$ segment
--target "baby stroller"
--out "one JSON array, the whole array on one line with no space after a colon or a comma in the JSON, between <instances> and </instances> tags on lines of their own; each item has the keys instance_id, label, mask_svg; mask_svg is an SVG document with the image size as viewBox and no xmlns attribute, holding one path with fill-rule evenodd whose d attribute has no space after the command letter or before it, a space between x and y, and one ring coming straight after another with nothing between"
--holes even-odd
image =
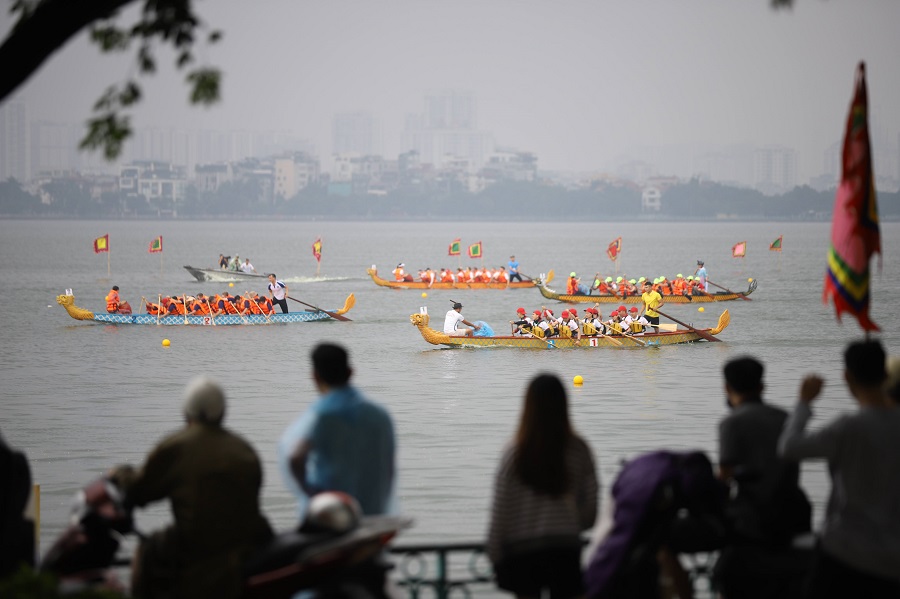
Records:
<instances>
[{"instance_id":1,"label":"baby stroller","mask_svg":"<svg viewBox=\"0 0 900 599\"><path fill-rule=\"evenodd\" d=\"M660 599L661 554L692 553L717 550L725 539L724 511L727 489L714 476L711 462L704 453L657 451L640 456L624 464L613 485L614 520L611 528L591 556L585 573L586 595L592 599ZM673 558L670 563L679 567Z\"/></svg>"}]
</instances>

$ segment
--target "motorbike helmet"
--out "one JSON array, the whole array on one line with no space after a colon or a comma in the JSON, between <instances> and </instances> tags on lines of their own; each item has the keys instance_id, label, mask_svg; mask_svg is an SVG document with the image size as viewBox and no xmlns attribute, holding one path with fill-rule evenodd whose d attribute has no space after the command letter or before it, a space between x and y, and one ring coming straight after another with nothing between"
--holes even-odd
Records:
<instances>
[{"instance_id":1,"label":"motorbike helmet","mask_svg":"<svg viewBox=\"0 0 900 599\"><path fill-rule=\"evenodd\" d=\"M302 528L307 531L341 533L350 531L357 527L362 516L361 508L356 499L349 494L337 491L329 491L319 493L313 496L310 501L304 523Z\"/></svg>"}]
</instances>

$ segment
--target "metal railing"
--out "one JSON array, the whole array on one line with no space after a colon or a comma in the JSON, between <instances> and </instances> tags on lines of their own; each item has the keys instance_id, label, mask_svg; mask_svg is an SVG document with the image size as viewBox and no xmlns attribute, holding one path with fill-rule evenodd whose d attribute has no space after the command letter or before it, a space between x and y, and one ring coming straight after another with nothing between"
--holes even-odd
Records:
<instances>
[{"instance_id":1,"label":"metal railing","mask_svg":"<svg viewBox=\"0 0 900 599\"><path fill-rule=\"evenodd\" d=\"M395 567L391 577L394 583L406 592L409 599L443 599L462 598L469 599L476 595L500 594L495 586L493 570L483 542L462 542L441 544L405 544L389 548ZM711 585L711 573L714 554L703 553L679 556L694 588L696 598L713 597L714 591Z\"/></svg>"}]
</instances>

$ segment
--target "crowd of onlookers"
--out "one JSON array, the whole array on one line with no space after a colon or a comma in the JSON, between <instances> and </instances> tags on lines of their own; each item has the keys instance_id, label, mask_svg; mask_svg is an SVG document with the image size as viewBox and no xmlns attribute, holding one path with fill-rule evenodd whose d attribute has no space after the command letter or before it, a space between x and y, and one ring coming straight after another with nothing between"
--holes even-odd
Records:
<instances>
[{"instance_id":1,"label":"crowd of onlookers","mask_svg":"<svg viewBox=\"0 0 900 599\"><path fill-rule=\"evenodd\" d=\"M701 452L653 451L625 463L610 489L609 517L598 520L600 484L592 451L570 422L566 390L558 377L542 373L529 381L516 433L501 455L495 478L486 546L498 587L519 597L537 598L547 591L552 598L660 597L662 592L685 599L694 594L679 554L715 551L714 587L724 599L791 597L900 598L900 360L889 362L879 341L850 343L844 354L844 380L856 407L812 432L806 428L825 382L815 374L803 379L792 414L764 402L764 365L753 357L732 358L722 369L728 412L719 423L718 465ZM241 565L274 535L258 504L263 472L256 452L244 439L223 427L226 397L217 383L200 378L187 386L184 410L185 427L159 442L140 469L118 468L111 475L131 507L169 499L174 517L174 524L141 540L132 565L132 593L137 597L237 597L241 591ZM323 491L341 491L353 497L364 515L395 512L395 437L391 415L350 383L352 372L345 349L326 342L312 350L313 379L322 396L284 432L278 446L278 464L287 486L297 498L302 519L310 498ZM34 564L33 531L22 518L31 483L26 459L0 441L0 579L22 562ZM811 459L826 460L832 488L814 548L797 545L797 537L812 536L812 507L799 483L799 463ZM594 536L584 562L582 534L594 526Z\"/></svg>"}]
</instances>

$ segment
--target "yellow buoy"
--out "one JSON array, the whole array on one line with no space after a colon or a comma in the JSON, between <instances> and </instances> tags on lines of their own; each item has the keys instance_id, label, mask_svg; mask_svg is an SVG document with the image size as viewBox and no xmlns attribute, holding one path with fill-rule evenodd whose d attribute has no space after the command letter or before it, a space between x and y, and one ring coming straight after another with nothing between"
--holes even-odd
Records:
<instances>
[{"instance_id":1,"label":"yellow buoy","mask_svg":"<svg viewBox=\"0 0 900 599\"><path fill-rule=\"evenodd\" d=\"M748 278L748 283L752 283L753 282L753 278Z\"/></svg>"},{"instance_id":2,"label":"yellow buoy","mask_svg":"<svg viewBox=\"0 0 900 599\"><path fill-rule=\"evenodd\" d=\"M573 379L573 384L577 386L582 385L583 383L583 377L580 375L576 375Z\"/></svg>"},{"instance_id":3,"label":"yellow buoy","mask_svg":"<svg viewBox=\"0 0 900 599\"><path fill-rule=\"evenodd\" d=\"M170 346L170 340L168 339L163 339L162 344L165 348L166 347Z\"/></svg>"},{"instance_id":4,"label":"yellow buoy","mask_svg":"<svg viewBox=\"0 0 900 599\"><path fill-rule=\"evenodd\" d=\"M421 295L422 298L427 298L427 293L425 292L424 291Z\"/></svg>"},{"instance_id":5,"label":"yellow buoy","mask_svg":"<svg viewBox=\"0 0 900 599\"><path fill-rule=\"evenodd\" d=\"M232 282L230 282L229 285L229 287L234 287L234 283Z\"/></svg>"},{"instance_id":6,"label":"yellow buoy","mask_svg":"<svg viewBox=\"0 0 900 599\"><path fill-rule=\"evenodd\" d=\"M704 312L705 310L705 308L701 306L702 307L698 307L698 312Z\"/></svg>"}]
</instances>

